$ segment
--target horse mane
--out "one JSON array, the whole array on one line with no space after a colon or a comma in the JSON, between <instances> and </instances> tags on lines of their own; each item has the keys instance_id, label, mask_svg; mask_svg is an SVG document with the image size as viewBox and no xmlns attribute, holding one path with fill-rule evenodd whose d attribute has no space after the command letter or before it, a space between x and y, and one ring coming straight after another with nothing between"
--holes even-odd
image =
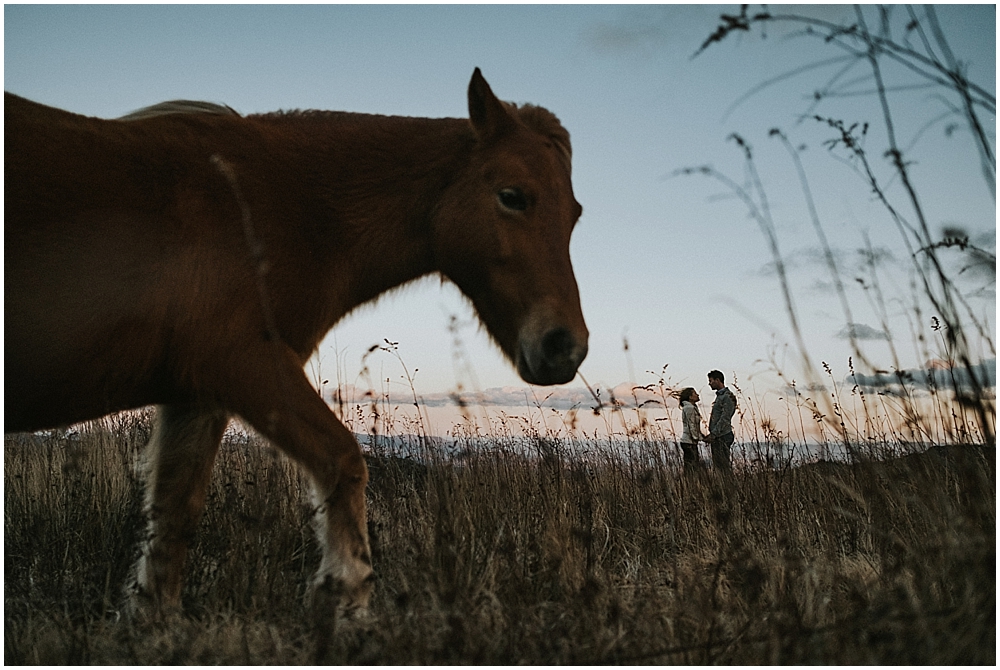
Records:
<instances>
[{"instance_id":1,"label":"horse mane","mask_svg":"<svg viewBox=\"0 0 1000 670\"><path fill-rule=\"evenodd\" d=\"M571 174L572 149L569 132L563 127L557 116L545 108L530 104L519 105L507 102L502 102L508 111L530 129L551 141L559 152L565 169ZM354 115L350 112L307 109L290 109L251 115L256 118L332 118ZM210 103L191 103L208 105Z\"/></svg>"},{"instance_id":2,"label":"horse mane","mask_svg":"<svg viewBox=\"0 0 1000 670\"><path fill-rule=\"evenodd\" d=\"M523 123L531 129L549 139L558 149L563 160L564 167L571 173L572 150L569 133L562 125L557 116L545 108L529 104L518 106L511 104L509 108L517 117Z\"/></svg>"},{"instance_id":3,"label":"horse mane","mask_svg":"<svg viewBox=\"0 0 1000 670\"><path fill-rule=\"evenodd\" d=\"M202 101L182 100L172 100L139 109L118 118L118 120L131 121L173 114L195 114L200 113L222 115L241 115L229 106Z\"/></svg>"},{"instance_id":4,"label":"horse mane","mask_svg":"<svg viewBox=\"0 0 1000 670\"><path fill-rule=\"evenodd\" d=\"M257 118L330 118L356 116L358 113L333 110L291 108L293 109L280 109L275 111L253 114L251 116ZM382 116L375 114L366 114L366 116Z\"/></svg>"},{"instance_id":5,"label":"horse mane","mask_svg":"<svg viewBox=\"0 0 1000 670\"><path fill-rule=\"evenodd\" d=\"M504 103L513 114L526 126L550 140L559 151L566 171L571 172L572 149L569 134L554 113L544 108L530 104L517 105L512 103ZM183 100L172 100L139 109L118 118L123 121L132 121L174 114L208 114L241 116L230 106L203 101ZM282 110L255 116L270 117L331 117L345 114L341 112L333 112L322 110Z\"/></svg>"}]
</instances>

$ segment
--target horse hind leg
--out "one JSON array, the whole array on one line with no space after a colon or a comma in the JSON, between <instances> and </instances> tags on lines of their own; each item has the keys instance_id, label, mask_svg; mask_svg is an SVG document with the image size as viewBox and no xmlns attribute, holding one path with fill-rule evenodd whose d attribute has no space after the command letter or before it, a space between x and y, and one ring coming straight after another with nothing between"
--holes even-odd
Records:
<instances>
[{"instance_id":1,"label":"horse hind leg","mask_svg":"<svg viewBox=\"0 0 1000 670\"><path fill-rule=\"evenodd\" d=\"M131 595L131 608L136 613L162 614L179 611L184 565L189 545L204 507L216 453L229 419L224 411L192 405L165 405L159 407L154 432L147 449L145 462L146 476L145 512L148 526L140 557L135 567L135 581Z\"/></svg>"}]
</instances>

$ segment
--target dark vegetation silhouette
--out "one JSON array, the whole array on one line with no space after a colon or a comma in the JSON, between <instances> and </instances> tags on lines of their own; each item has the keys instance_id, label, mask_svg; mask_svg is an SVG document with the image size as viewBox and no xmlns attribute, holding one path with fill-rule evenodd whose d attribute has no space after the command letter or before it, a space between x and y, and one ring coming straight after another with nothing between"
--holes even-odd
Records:
<instances>
[{"instance_id":1,"label":"dark vegetation silhouette","mask_svg":"<svg viewBox=\"0 0 1000 670\"><path fill-rule=\"evenodd\" d=\"M814 92L799 120L829 131L823 146L859 176L862 183L884 207L906 250L916 289L909 300L917 320L918 354L922 360L943 359L949 374L942 377L923 371L923 381L935 397L948 395L948 410L957 420L939 422L948 441L995 443L995 376L988 373L990 363L995 366L996 348L991 326L970 303L967 293L956 281L969 268L981 269L995 295L996 252L973 244L965 230L947 225L935 236L901 139L897 136L892 93L915 88L932 92L945 111L930 120L917 136L942 123L950 135L963 128L979 160L984 180L995 202L995 135L988 133L981 117L995 115L995 95L966 78L966 66L956 59L941 28L933 6L854 7L855 20L845 25L765 7L755 12L743 4L738 15L722 14L718 28L705 40L695 56L734 35L781 25L797 29L799 39L813 39L841 55L796 66L748 91L735 105L779 82L825 69L833 72ZM768 134L779 141L796 168L810 221L819 241L827 271L847 324L844 332L853 350L848 380L857 383L856 363L866 366L869 382L877 379L882 391L894 394L918 381L902 365L885 317L887 301L875 272L875 250L866 245L872 271L868 277L856 279L882 316L881 331L890 346L892 375L885 370L886 361L871 361L862 346L843 277L813 198L813 189L800 158L801 150L782 129L774 128ZM742 152L746 177L742 184L711 166L684 168L677 174L703 174L719 181L742 201L767 240L807 386L819 386L819 369L804 338L775 224L750 141L735 132L729 138ZM861 94L876 99L881 115L876 119L836 119L818 114L824 102L842 96ZM825 393L808 401L836 428L838 410ZM902 392L902 410L915 428L920 425L923 410ZM880 126L886 145L881 154L871 148L873 127ZM942 255L952 250L962 254L964 263L956 272ZM887 81L890 71L907 79L899 83ZM840 439L850 448L851 439L843 427ZM886 160L891 170L883 175L879 158ZM926 316L923 305L934 311ZM931 438L929 433L914 438Z\"/></svg>"}]
</instances>

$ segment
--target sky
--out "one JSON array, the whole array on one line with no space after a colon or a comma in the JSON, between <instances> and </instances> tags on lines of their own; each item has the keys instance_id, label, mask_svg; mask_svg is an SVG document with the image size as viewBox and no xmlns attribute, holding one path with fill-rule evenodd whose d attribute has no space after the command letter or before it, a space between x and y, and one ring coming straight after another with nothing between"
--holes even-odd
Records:
<instances>
[{"instance_id":1,"label":"sky","mask_svg":"<svg viewBox=\"0 0 1000 670\"><path fill-rule=\"evenodd\" d=\"M544 105L558 116L572 135L574 191L585 210L570 250L591 335L589 355L579 371L593 387L668 381L673 386L695 386L707 397L706 372L718 368L748 391L781 393L781 380L803 378L767 238L742 204L717 180L678 171L707 165L743 184L746 176L741 150L729 137L736 132L752 146L810 358L842 380L853 352L845 334L853 330L875 368L920 368L937 355L937 343L915 344L913 332L926 330L931 313L914 316L906 250L892 221L851 166L822 144L835 134L821 123L800 118L806 112L858 123L872 121L866 147L892 201L905 203L900 182L891 178L878 104L860 66L837 81L848 95L824 98L813 108L811 98L842 66L834 63L782 79L779 74L842 54L820 40L779 26L734 35L692 57L717 26L720 12L738 13L737 6L678 5L350 6L171 5L109 6L4 5L4 90L87 116L114 117L168 99L198 99L227 104L243 114L299 108L435 117L467 117L466 88L474 67L479 67L500 99ZM483 331L456 288L426 279L354 312L332 330L308 369L317 382L363 387L368 383L408 395L410 384L433 405L455 389L531 394ZM947 227L965 230L971 241L995 254L996 209L968 131L955 123L937 90L907 86L914 80L898 69L887 69L896 128L935 236ZM995 94L995 5L937 7L944 31L970 79ZM770 129L783 129L800 154L820 220L850 293L851 326L832 288L793 161ZM959 276L971 306L995 333L995 275L973 269ZM870 291L861 288L863 249L871 245L887 302L884 325ZM852 20L851 6L782 7L831 21ZM372 345L394 342L394 351L364 355ZM976 344L981 359L996 359L989 345ZM982 117L995 143L995 117ZM572 394L583 388L579 377L567 386ZM894 21L906 23L898 6Z\"/></svg>"}]
</instances>

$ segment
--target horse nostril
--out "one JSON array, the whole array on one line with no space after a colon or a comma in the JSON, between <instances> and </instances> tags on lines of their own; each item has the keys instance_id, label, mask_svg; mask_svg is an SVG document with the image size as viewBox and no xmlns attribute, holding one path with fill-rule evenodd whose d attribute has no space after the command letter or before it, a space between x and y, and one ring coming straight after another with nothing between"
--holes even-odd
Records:
<instances>
[{"instance_id":1,"label":"horse nostril","mask_svg":"<svg viewBox=\"0 0 1000 670\"><path fill-rule=\"evenodd\" d=\"M555 365L572 356L575 345L574 338L568 329L560 327L549 331L542 339L542 349L543 359L550 365Z\"/></svg>"},{"instance_id":2,"label":"horse nostril","mask_svg":"<svg viewBox=\"0 0 1000 670\"><path fill-rule=\"evenodd\" d=\"M520 339L520 349L517 364L519 372L524 380L532 384L545 385L563 384L572 380L587 352L586 333L579 337L566 327L556 327L548 330L539 338L531 337L530 333Z\"/></svg>"}]
</instances>

